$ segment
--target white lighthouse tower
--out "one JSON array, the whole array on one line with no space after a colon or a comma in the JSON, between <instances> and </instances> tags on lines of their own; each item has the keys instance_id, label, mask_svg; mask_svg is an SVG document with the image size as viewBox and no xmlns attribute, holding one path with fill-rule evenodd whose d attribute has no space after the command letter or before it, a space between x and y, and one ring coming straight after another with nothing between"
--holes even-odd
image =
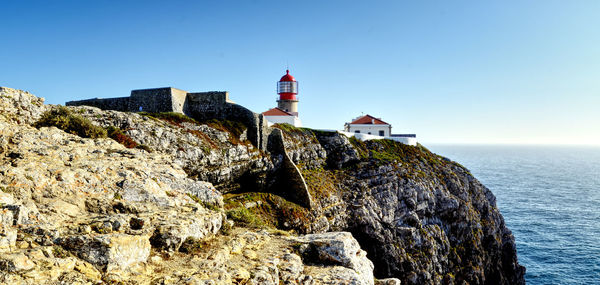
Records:
<instances>
[{"instance_id":1,"label":"white lighthouse tower","mask_svg":"<svg viewBox=\"0 0 600 285\"><path fill-rule=\"evenodd\" d=\"M286 123L298 127L302 126L298 114L298 100L297 96L298 92L298 83L293 76L289 74L289 70L286 70L286 74L277 82L277 93L279 94L279 98L277 101L277 107L262 113L268 121L270 125L277 123Z\"/></svg>"}]
</instances>

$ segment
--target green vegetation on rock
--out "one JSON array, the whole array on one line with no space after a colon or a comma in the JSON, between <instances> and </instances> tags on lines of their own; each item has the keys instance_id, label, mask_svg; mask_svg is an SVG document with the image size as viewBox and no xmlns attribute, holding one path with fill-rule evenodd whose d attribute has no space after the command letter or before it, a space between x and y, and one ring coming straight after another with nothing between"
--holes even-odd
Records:
<instances>
[{"instance_id":1,"label":"green vegetation on rock","mask_svg":"<svg viewBox=\"0 0 600 285\"><path fill-rule=\"evenodd\" d=\"M118 142L127 148L134 148L138 146L138 143L133 140L132 138L127 135L119 128L112 126L108 126L110 127L106 128L108 136L109 137Z\"/></svg>"},{"instance_id":2,"label":"green vegetation on rock","mask_svg":"<svg viewBox=\"0 0 600 285\"><path fill-rule=\"evenodd\" d=\"M107 131L102 127L94 125L87 119L78 114L72 112L66 107L60 106L58 107L46 112L42 116L34 125L36 128L45 127L56 127L66 132L86 138L103 138L107 136Z\"/></svg>"},{"instance_id":3,"label":"green vegetation on rock","mask_svg":"<svg viewBox=\"0 0 600 285\"><path fill-rule=\"evenodd\" d=\"M258 216L246 208L241 206L226 211L227 218L232 220L238 224L242 226L258 228L261 228L265 226L265 222Z\"/></svg>"},{"instance_id":4,"label":"green vegetation on rock","mask_svg":"<svg viewBox=\"0 0 600 285\"><path fill-rule=\"evenodd\" d=\"M207 121L201 122L210 127L221 131L230 133L231 135L229 139L232 143L236 144L240 144L241 142L239 139L242 134L247 128L243 123L234 121L226 120L220 120L212 119Z\"/></svg>"},{"instance_id":5,"label":"green vegetation on rock","mask_svg":"<svg viewBox=\"0 0 600 285\"><path fill-rule=\"evenodd\" d=\"M286 200L280 196L269 193L261 193L251 192L253 193L233 194L228 194L224 195L225 207L228 218L234 221L240 225L265 228L274 228L287 230L291 228L306 227L308 223L308 219L309 211L305 208Z\"/></svg>"},{"instance_id":6,"label":"green vegetation on rock","mask_svg":"<svg viewBox=\"0 0 600 285\"><path fill-rule=\"evenodd\" d=\"M137 114L144 116L159 119L165 121L166 121L175 125L180 125L185 122L190 123L198 123L197 121L183 114L174 112L163 112L157 113L141 112Z\"/></svg>"},{"instance_id":7,"label":"green vegetation on rock","mask_svg":"<svg viewBox=\"0 0 600 285\"><path fill-rule=\"evenodd\" d=\"M157 113L139 112L140 115L165 121L177 126L183 128L183 123L190 123L198 125L204 125L220 131L230 133L229 141L234 144L240 144L245 143L240 140L240 137L247 128L243 123L234 121L213 119L200 122L183 114L174 112L163 112ZM204 140L213 148L218 148L217 144L211 140L209 136L200 131L191 129L187 129L186 131Z\"/></svg>"},{"instance_id":8,"label":"green vegetation on rock","mask_svg":"<svg viewBox=\"0 0 600 285\"><path fill-rule=\"evenodd\" d=\"M308 169L300 164L299 168L302 174L309 189L310 194L315 198L320 199L326 198L332 195L337 193L339 189L337 185L339 179L338 179L336 171L326 170L322 168L318 168Z\"/></svg>"}]
</instances>

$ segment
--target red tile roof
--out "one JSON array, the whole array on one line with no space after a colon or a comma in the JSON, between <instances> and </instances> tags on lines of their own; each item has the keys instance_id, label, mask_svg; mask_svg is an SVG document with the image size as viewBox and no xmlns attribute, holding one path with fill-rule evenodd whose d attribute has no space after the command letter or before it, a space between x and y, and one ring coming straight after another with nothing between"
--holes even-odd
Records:
<instances>
[{"instance_id":1,"label":"red tile roof","mask_svg":"<svg viewBox=\"0 0 600 285\"><path fill-rule=\"evenodd\" d=\"M380 119L367 114L354 120L349 124L367 124L386 125L390 125Z\"/></svg>"},{"instance_id":2,"label":"red tile roof","mask_svg":"<svg viewBox=\"0 0 600 285\"><path fill-rule=\"evenodd\" d=\"M292 114L285 111L281 109L277 108L273 108L271 109L266 111L262 113L265 116L293 116Z\"/></svg>"}]
</instances>

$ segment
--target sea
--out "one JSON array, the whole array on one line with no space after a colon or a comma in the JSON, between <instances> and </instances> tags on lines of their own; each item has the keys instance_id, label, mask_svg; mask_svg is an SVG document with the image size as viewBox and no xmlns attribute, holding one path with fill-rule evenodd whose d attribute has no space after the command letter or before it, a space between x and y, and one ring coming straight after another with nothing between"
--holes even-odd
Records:
<instances>
[{"instance_id":1,"label":"sea","mask_svg":"<svg viewBox=\"0 0 600 285\"><path fill-rule=\"evenodd\" d=\"M426 145L431 151L460 163L469 169L473 175L495 194L498 206L508 227L515 236L519 263L527 268L525 277L527 284L600 284L600 147L568 146L465 145Z\"/></svg>"}]
</instances>

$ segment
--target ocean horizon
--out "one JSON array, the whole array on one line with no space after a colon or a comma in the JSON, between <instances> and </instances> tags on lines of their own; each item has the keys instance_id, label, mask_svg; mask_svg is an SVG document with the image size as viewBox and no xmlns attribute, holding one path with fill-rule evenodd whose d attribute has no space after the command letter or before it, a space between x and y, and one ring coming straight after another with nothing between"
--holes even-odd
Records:
<instances>
[{"instance_id":1,"label":"ocean horizon","mask_svg":"<svg viewBox=\"0 0 600 285\"><path fill-rule=\"evenodd\" d=\"M435 153L446 157L467 167L473 175L493 192L497 199L497 204L509 229L513 232L516 241L519 263L527 268L525 279L528 284L600 284L600 190L600 146L536 145L499 145L457 144L431 144L425 146Z\"/></svg>"}]
</instances>

